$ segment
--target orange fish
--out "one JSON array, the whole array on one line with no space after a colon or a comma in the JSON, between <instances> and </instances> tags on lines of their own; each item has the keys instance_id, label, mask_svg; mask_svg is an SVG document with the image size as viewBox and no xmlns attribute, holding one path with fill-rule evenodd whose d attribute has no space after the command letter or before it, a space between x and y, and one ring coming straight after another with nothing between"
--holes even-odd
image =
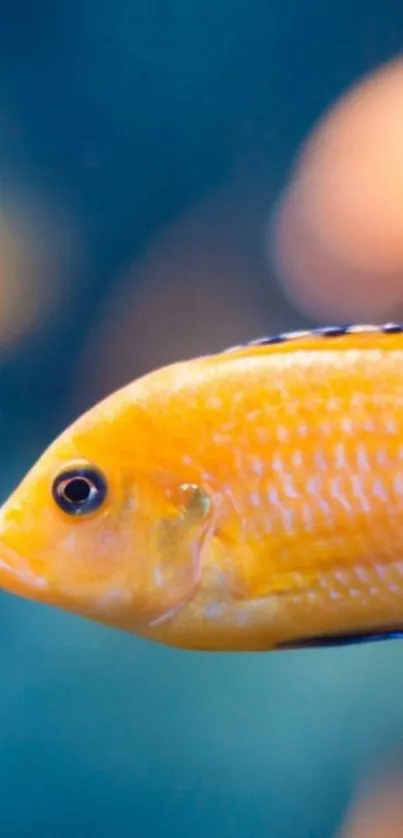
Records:
<instances>
[{"instance_id":1,"label":"orange fish","mask_svg":"<svg viewBox=\"0 0 403 838\"><path fill-rule=\"evenodd\" d=\"M334 327L267 338L215 355L175 364L147 375L105 399L79 419L50 446L0 510L0 586L13 593L62 608L169 645L204 650L266 650L391 637L403 632L403 327L392 323L381 326Z\"/></svg>"}]
</instances>

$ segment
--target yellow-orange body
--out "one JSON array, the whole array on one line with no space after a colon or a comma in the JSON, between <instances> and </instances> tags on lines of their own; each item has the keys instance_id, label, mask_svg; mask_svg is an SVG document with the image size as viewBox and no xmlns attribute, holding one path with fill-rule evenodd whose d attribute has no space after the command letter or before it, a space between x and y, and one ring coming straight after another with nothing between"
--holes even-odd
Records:
<instances>
[{"instance_id":1,"label":"yellow-orange body","mask_svg":"<svg viewBox=\"0 0 403 838\"><path fill-rule=\"evenodd\" d=\"M374 633L403 628L403 333L391 325L384 327L357 327L332 333L291 335L272 343L258 343L171 366L148 375L109 397L82 417L50 447L0 511L0 585L12 592L55 605L165 643L187 648L218 650L268 650L322 636ZM97 466L108 478L108 495L104 507L85 519L71 519L54 505L49 487L56 473L72 462L84 460Z\"/></svg>"}]
</instances>

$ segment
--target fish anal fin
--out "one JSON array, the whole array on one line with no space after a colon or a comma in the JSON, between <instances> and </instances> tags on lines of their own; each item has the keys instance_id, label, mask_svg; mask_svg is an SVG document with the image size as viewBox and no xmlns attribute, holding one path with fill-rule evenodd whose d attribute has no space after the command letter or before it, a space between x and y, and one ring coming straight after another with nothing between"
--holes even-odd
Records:
<instances>
[{"instance_id":1,"label":"fish anal fin","mask_svg":"<svg viewBox=\"0 0 403 838\"><path fill-rule=\"evenodd\" d=\"M384 631L378 630L379 631L358 632L349 634L341 635L318 636L301 640L290 641L279 644L276 648L279 650L294 650L335 648L396 639L403 639L403 630L385 629Z\"/></svg>"}]
</instances>

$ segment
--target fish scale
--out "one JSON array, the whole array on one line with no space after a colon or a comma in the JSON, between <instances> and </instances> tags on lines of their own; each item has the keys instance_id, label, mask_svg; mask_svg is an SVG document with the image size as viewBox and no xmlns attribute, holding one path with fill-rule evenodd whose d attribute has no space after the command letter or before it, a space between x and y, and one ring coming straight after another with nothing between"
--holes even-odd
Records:
<instances>
[{"instance_id":1,"label":"fish scale","mask_svg":"<svg viewBox=\"0 0 403 838\"><path fill-rule=\"evenodd\" d=\"M108 397L67 428L44 453L0 510L0 585L7 591L56 606L157 641L183 648L242 651L325 645L401 636L403 629L403 326L389 323L382 325L331 326L306 332L284 333L154 371Z\"/></svg>"},{"instance_id":2,"label":"fish scale","mask_svg":"<svg viewBox=\"0 0 403 838\"><path fill-rule=\"evenodd\" d=\"M287 442L279 443L274 423L265 448L260 445L260 462L264 463L264 472L257 480L253 463L259 443L257 431L249 437L251 451L248 464L246 445L242 443L244 467L239 483L234 473L230 475L235 509L242 510L242 518L227 516L218 537L229 542L228 558L221 562L238 595L249 600L280 592L314 604L323 610L341 589L352 599L359 599L364 608L376 590L378 598L402 591L403 575L395 556L402 555L403 539L401 516L403 509L403 449L401 444L403 425L403 391L400 379L403 357L402 350L392 352L382 362L382 382L373 381L373 361L379 359L378 349L349 357L349 386L347 390L342 358L331 359L293 355L293 380L289 378L287 383L293 410L286 401L279 410L278 399L283 387L281 357L272 357L270 382L266 386L266 398L274 404L273 421L287 426ZM308 376L314 404L298 397L298 389L304 386ZM374 415L373 402L375 396L389 411ZM392 572L379 578L377 563L384 562ZM316 480L318 490L309 492L308 487ZM279 384L276 377L276 360L279 365ZM269 429L266 416L264 428Z\"/></svg>"}]
</instances>

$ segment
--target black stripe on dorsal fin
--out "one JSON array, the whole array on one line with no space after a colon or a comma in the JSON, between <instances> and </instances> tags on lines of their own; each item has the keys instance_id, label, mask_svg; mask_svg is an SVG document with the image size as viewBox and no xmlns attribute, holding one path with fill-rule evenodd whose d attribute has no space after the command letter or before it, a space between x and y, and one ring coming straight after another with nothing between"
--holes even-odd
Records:
<instances>
[{"instance_id":1,"label":"black stripe on dorsal fin","mask_svg":"<svg viewBox=\"0 0 403 838\"><path fill-rule=\"evenodd\" d=\"M333 325L314 328L309 330L293 331L280 333L272 336L263 336L232 347L225 351L235 351L247 347L284 344L284 343L312 337L335 338L340 338L344 336L365 333L398 334L403 332L403 324L389 322L382 324L359 324Z\"/></svg>"}]
</instances>

